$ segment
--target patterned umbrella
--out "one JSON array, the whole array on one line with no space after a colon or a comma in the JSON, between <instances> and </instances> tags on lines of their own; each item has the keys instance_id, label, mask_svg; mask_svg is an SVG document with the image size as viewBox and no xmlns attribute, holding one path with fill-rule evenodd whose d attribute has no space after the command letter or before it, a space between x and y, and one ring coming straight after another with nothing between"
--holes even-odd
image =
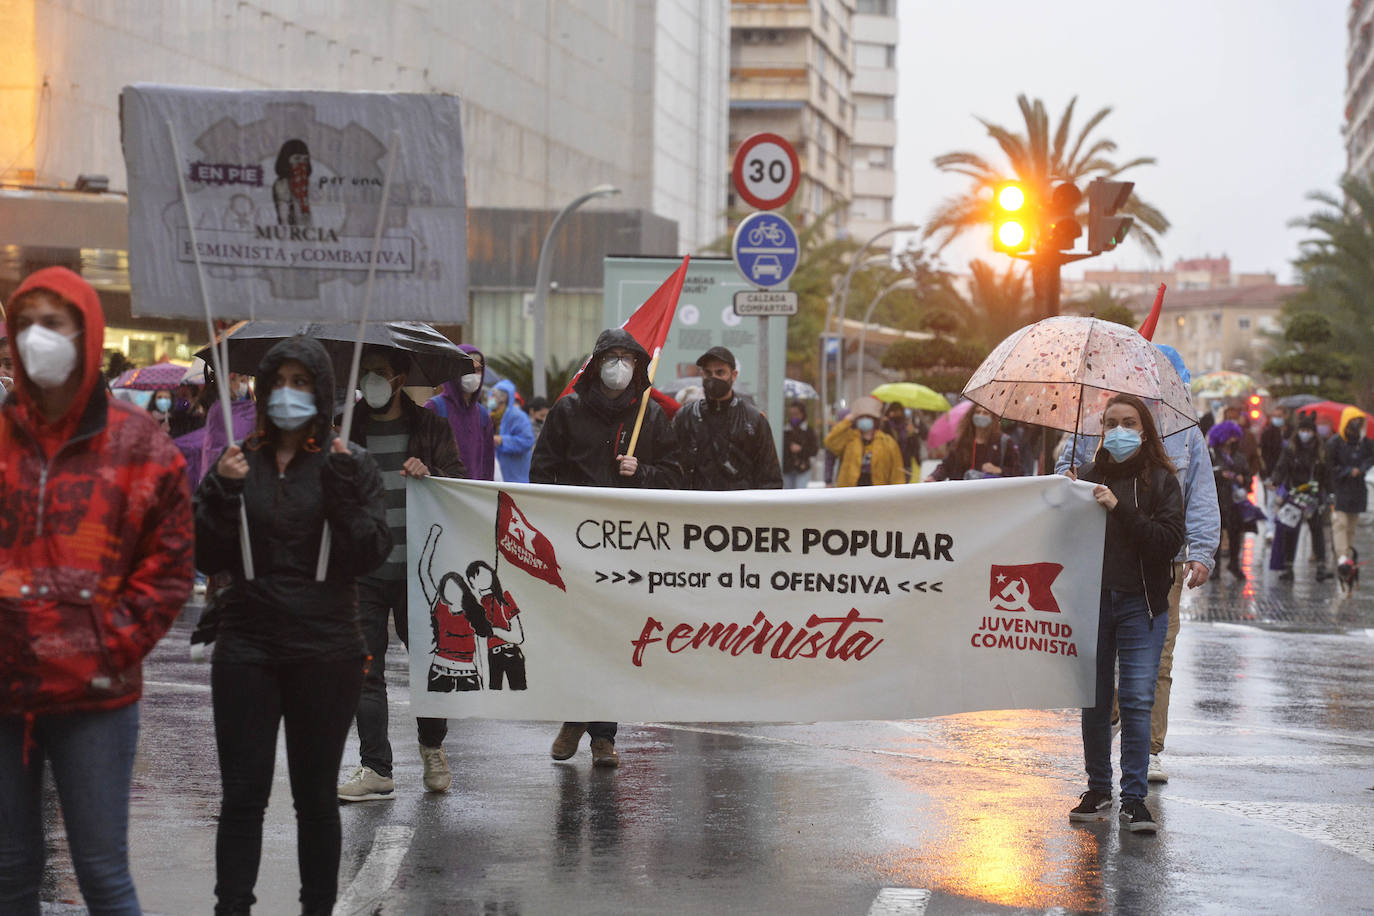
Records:
<instances>
[{"instance_id":1,"label":"patterned umbrella","mask_svg":"<svg viewBox=\"0 0 1374 916\"><path fill-rule=\"evenodd\" d=\"M805 382L787 377L784 381L784 398L788 400L807 400L818 399L819 395L815 388Z\"/></svg>"},{"instance_id":2,"label":"patterned umbrella","mask_svg":"<svg viewBox=\"0 0 1374 916\"><path fill-rule=\"evenodd\" d=\"M1161 436L1167 436L1197 424L1190 394L1168 357L1132 328L1088 317L1060 316L1042 320L1010 335L980 365L964 389L964 395L1000 417L1076 433L1100 436L1105 403L1116 393L1130 393L1142 398L1151 410Z\"/></svg>"},{"instance_id":3,"label":"patterned umbrella","mask_svg":"<svg viewBox=\"0 0 1374 916\"><path fill-rule=\"evenodd\" d=\"M145 368L130 370L120 375L113 387L150 391L174 388L181 383L187 372L187 366L173 363L160 363Z\"/></svg>"},{"instance_id":4,"label":"patterned umbrella","mask_svg":"<svg viewBox=\"0 0 1374 916\"><path fill-rule=\"evenodd\" d=\"M1256 389L1256 383L1252 377L1243 373L1222 370L1205 374L1192 380L1191 385L1192 393L1201 397L1216 398L1238 397Z\"/></svg>"}]
</instances>

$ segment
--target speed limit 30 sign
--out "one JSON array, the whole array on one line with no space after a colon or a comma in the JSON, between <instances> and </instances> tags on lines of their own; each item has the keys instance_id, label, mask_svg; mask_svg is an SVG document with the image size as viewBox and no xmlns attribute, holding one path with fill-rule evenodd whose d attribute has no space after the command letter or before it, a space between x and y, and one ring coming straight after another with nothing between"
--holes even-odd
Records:
<instances>
[{"instance_id":1,"label":"speed limit 30 sign","mask_svg":"<svg viewBox=\"0 0 1374 916\"><path fill-rule=\"evenodd\" d=\"M736 151L733 167L733 183L740 196L751 205L762 210L776 209L784 205L796 191L800 178L799 160L793 146L784 138L774 133L764 132L751 135L742 142Z\"/></svg>"}]
</instances>

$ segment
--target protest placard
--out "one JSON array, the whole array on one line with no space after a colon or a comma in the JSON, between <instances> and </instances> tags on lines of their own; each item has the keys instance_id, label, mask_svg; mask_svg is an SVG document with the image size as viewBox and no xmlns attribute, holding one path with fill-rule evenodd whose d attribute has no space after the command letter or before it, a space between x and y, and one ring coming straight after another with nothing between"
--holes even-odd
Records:
<instances>
[{"instance_id":1,"label":"protest placard","mask_svg":"<svg viewBox=\"0 0 1374 916\"><path fill-rule=\"evenodd\" d=\"M1105 514L1085 484L1052 477L833 490L718 493L580 488L429 479L408 481L408 520L412 703L416 715L587 721L799 721L908 718L984 709L1092 706Z\"/></svg>"},{"instance_id":2,"label":"protest placard","mask_svg":"<svg viewBox=\"0 0 1374 916\"><path fill-rule=\"evenodd\" d=\"M128 170L130 265L134 314L197 318L204 313L195 257L203 264L208 302L216 318L355 320L362 313L368 268L375 267L377 292L369 313L370 320L418 320L451 324L467 320L466 207L459 101L454 95L303 91L250 91L139 84L121 93L123 142ZM385 210L383 234L374 242L388 158L397 156Z\"/></svg>"}]
</instances>

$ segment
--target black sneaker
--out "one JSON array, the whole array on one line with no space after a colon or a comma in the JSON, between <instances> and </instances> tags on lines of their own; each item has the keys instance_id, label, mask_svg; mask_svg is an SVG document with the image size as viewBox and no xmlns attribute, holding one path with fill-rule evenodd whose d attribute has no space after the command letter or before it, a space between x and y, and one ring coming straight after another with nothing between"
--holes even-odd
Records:
<instances>
[{"instance_id":1,"label":"black sneaker","mask_svg":"<svg viewBox=\"0 0 1374 916\"><path fill-rule=\"evenodd\" d=\"M1131 832L1136 832L1153 834L1158 830L1158 826L1149 810L1141 800L1135 799L1123 801L1119 816L1122 823Z\"/></svg>"},{"instance_id":2,"label":"black sneaker","mask_svg":"<svg viewBox=\"0 0 1374 916\"><path fill-rule=\"evenodd\" d=\"M1316 576L1317 581L1325 581L1334 577L1334 574L1326 567L1324 565L1317 567Z\"/></svg>"},{"instance_id":3,"label":"black sneaker","mask_svg":"<svg viewBox=\"0 0 1374 916\"><path fill-rule=\"evenodd\" d=\"M1294 573L1291 567L1285 567L1277 577L1279 581L1290 582L1294 580Z\"/></svg>"},{"instance_id":4,"label":"black sneaker","mask_svg":"<svg viewBox=\"0 0 1374 916\"><path fill-rule=\"evenodd\" d=\"M1080 803L1072 809L1069 816L1071 821L1091 821L1106 820L1106 815L1102 813L1112 806L1113 798L1110 792L1104 793L1089 789L1080 795Z\"/></svg>"}]
</instances>

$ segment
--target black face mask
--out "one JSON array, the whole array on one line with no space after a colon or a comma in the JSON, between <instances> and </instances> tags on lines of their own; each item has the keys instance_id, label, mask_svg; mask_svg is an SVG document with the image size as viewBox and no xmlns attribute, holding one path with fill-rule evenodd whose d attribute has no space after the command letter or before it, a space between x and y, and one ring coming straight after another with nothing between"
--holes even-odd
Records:
<instances>
[{"instance_id":1,"label":"black face mask","mask_svg":"<svg viewBox=\"0 0 1374 916\"><path fill-rule=\"evenodd\" d=\"M708 398L714 400L719 400L725 398L732 388L732 382L728 379L707 376L702 379L702 385L705 393Z\"/></svg>"}]
</instances>

